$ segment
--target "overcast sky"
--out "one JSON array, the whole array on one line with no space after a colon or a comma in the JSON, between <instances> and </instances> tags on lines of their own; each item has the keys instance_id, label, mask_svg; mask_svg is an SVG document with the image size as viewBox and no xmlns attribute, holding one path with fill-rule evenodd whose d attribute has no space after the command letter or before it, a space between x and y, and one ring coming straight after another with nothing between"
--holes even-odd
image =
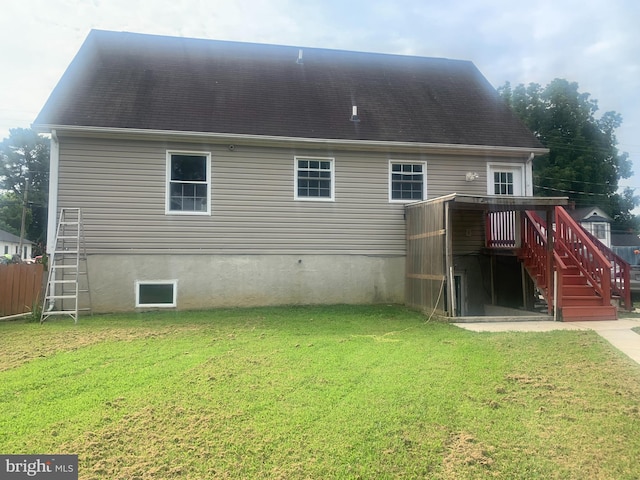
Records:
<instances>
[{"instance_id":1,"label":"overcast sky","mask_svg":"<svg viewBox=\"0 0 640 480\"><path fill-rule=\"evenodd\" d=\"M623 125L617 132L620 150L628 152L634 163L634 177L621 183L640 189L640 0L530 0L525 2L508 0L317 0L0 0L0 138L6 137L12 127L29 127L91 28L190 37L438 57L471 60L496 88L509 81L514 85L533 82L545 85L555 78L563 78L580 84L580 91L590 93L600 106L599 115L612 109L623 116Z\"/></svg>"}]
</instances>

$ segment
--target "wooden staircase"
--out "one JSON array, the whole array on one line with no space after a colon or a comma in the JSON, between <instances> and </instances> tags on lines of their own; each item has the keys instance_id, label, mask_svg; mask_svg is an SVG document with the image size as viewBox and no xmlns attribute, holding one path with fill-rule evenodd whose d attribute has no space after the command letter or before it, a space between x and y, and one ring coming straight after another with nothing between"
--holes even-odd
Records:
<instances>
[{"instance_id":1,"label":"wooden staircase","mask_svg":"<svg viewBox=\"0 0 640 480\"><path fill-rule=\"evenodd\" d=\"M525 212L522 216L522 242L518 255L529 274L547 302L550 315L555 307L561 320L565 321L606 320L617 320L617 308L612 303L612 298L619 297L623 299L626 307L630 308L629 270L623 259L611 257L611 262L601 250L603 244L597 247L582 227L573 220L562 207L555 207L555 230L552 236L552 246L549 246L546 223L533 212Z\"/></svg>"},{"instance_id":2,"label":"wooden staircase","mask_svg":"<svg viewBox=\"0 0 640 480\"><path fill-rule=\"evenodd\" d=\"M611 300L604 298L582 273L578 265L574 264L569 257L564 257L564 268L559 270L558 279L558 300L560 307L561 320L566 321L597 320L617 320L617 308L611 304Z\"/></svg>"}]
</instances>

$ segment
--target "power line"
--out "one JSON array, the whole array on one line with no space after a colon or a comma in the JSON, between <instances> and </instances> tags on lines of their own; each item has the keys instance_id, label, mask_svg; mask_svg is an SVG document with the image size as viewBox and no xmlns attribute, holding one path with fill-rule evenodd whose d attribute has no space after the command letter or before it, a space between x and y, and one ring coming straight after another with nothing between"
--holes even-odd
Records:
<instances>
[{"instance_id":1,"label":"power line","mask_svg":"<svg viewBox=\"0 0 640 480\"><path fill-rule=\"evenodd\" d=\"M550 177L538 175L533 175L540 179L555 180L560 180L572 183L580 183L592 185L605 186L610 186L611 184L607 182L603 183L596 182L592 182L580 180L566 179L554 177Z\"/></svg>"},{"instance_id":2,"label":"power line","mask_svg":"<svg viewBox=\"0 0 640 480\"><path fill-rule=\"evenodd\" d=\"M547 190L560 192L565 193L579 194L582 195L593 196L610 197L610 194L602 193L597 193L585 192L570 190L556 188L548 187L540 185L535 185L534 183L534 187L537 188Z\"/></svg>"}]
</instances>

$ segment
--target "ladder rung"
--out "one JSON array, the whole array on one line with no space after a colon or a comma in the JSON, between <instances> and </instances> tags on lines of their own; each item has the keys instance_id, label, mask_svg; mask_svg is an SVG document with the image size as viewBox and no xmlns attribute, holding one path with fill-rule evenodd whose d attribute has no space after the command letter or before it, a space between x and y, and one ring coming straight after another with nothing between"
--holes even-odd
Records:
<instances>
[{"instance_id":1,"label":"ladder rung","mask_svg":"<svg viewBox=\"0 0 640 480\"><path fill-rule=\"evenodd\" d=\"M72 254L77 255L79 252L76 250L54 250L53 254Z\"/></svg>"},{"instance_id":2,"label":"ladder rung","mask_svg":"<svg viewBox=\"0 0 640 480\"><path fill-rule=\"evenodd\" d=\"M59 225L79 225L79 223L76 219L76 221L61 221L60 220Z\"/></svg>"},{"instance_id":3,"label":"ladder rung","mask_svg":"<svg viewBox=\"0 0 640 480\"><path fill-rule=\"evenodd\" d=\"M65 269L72 268L78 268L77 264L72 264L74 265L54 265L51 267L52 269L61 268Z\"/></svg>"},{"instance_id":4,"label":"ladder rung","mask_svg":"<svg viewBox=\"0 0 640 480\"><path fill-rule=\"evenodd\" d=\"M71 239L76 240L78 239L78 235L67 236L63 236L61 235L57 237L58 240L62 240Z\"/></svg>"},{"instance_id":5,"label":"ladder rung","mask_svg":"<svg viewBox=\"0 0 640 480\"><path fill-rule=\"evenodd\" d=\"M43 317L46 318L47 316L54 315L72 315L72 317L75 313L75 310L72 310L68 311L49 311L45 313L43 313Z\"/></svg>"},{"instance_id":6,"label":"ladder rung","mask_svg":"<svg viewBox=\"0 0 640 480\"><path fill-rule=\"evenodd\" d=\"M47 298L45 299L75 299L78 297L75 295L49 295L45 297Z\"/></svg>"},{"instance_id":7,"label":"ladder rung","mask_svg":"<svg viewBox=\"0 0 640 480\"><path fill-rule=\"evenodd\" d=\"M51 280L50 283L55 284L75 284L76 282L76 280Z\"/></svg>"}]
</instances>

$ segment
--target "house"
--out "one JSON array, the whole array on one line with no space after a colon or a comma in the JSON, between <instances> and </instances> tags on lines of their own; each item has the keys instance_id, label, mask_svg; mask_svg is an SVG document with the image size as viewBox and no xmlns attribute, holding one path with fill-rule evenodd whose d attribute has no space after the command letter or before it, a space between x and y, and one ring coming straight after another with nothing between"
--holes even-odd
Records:
<instances>
[{"instance_id":1,"label":"house","mask_svg":"<svg viewBox=\"0 0 640 480\"><path fill-rule=\"evenodd\" d=\"M33 258L33 251L34 243L24 238L21 243L20 237L11 233L1 230L0 231L0 255L19 255L24 260ZM22 243L22 251L20 251L20 246Z\"/></svg>"},{"instance_id":2,"label":"house","mask_svg":"<svg viewBox=\"0 0 640 480\"><path fill-rule=\"evenodd\" d=\"M439 201L456 192L453 221L424 236L456 233L460 263L466 258L467 290L449 288L456 280L449 270L423 274L439 283L447 302L436 304L445 315L461 315L454 296L491 289L468 283L481 276L482 265L469 260L475 255L483 255L486 232L511 244L504 229L509 224L513 238L517 211L533 208L550 210L567 199L534 199L532 181L532 161L547 151L503 103L496 92L470 61L181 38L92 30L35 121L35 127L52 135L51 162L49 252L60 208L82 208L94 311L121 311L154 307L189 309L229 306L330 303L405 303L414 279L408 269L409 203ZM489 226L487 214L503 219ZM446 238L440 256L453 240ZM502 278L501 284L514 284L509 277Z\"/></svg>"},{"instance_id":3,"label":"house","mask_svg":"<svg viewBox=\"0 0 640 480\"><path fill-rule=\"evenodd\" d=\"M633 266L640 266L640 238L637 234L631 233L615 233L611 235L612 247L611 248L615 253L625 259L626 262Z\"/></svg>"},{"instance_id":4,"label":"house","mask_svg":"<svg viewBox=\"0 0 640 480\"><path fill-rule=\"evenodd\" d=\"M577 208L573 210L569 210L570 215L587 231L593 235L607 247L611 248L612 244L611 223L613 221L609 215L600 208L596 206L592 206L590 207Z\"/></svg>"},{"instance_id":5,"label":"house","mask_svg":"<svg viewBox=\"0 0 640 480\"><path fill-rule=\"evenodd\" d=\"M630 266L630 289L632 293L640 294L640 236L633 233L614 233L612 236L612 251L627 262Z\"/></svg>"}]
</instances>

